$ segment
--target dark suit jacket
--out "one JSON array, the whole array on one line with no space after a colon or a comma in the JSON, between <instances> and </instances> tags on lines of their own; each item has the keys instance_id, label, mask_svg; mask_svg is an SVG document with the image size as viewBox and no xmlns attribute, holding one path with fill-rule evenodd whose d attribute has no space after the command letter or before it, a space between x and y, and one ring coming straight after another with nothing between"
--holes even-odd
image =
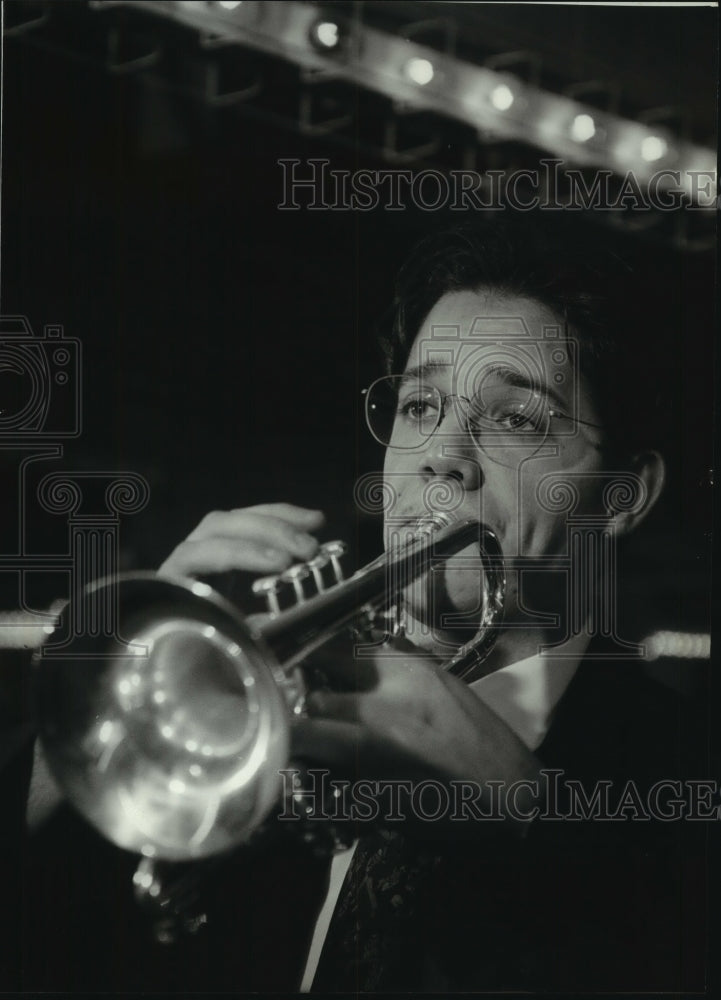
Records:
<instances>
[{"instance_id":1,"label":"dark suit jacket","mask_svg":"<svg viewBox=\"0 0 721 1000\"><path fill-rule=\"evenodd\" d=\"M502 835L439 845L440 860L429 877L413 919L396 927L391 956L373 989L392 992L521 991L577 994L600 991L672 991L684 994L705 988L707 935L706 919L707 839L718 824L708 821L615 820L553 820L535 819L521 840ZM558 800L549 813L567 816L570 806L566 782L577 779L590 797L598 781L609 781L610 812L615 812L625 788L630 816L646 804L647 791L660 779L710 778L707 757L708 728L702 700L686 700L649 678L637 661L583 661L562 699L547 737L537 752L545 768L561 770ZM313 989L351 992L364 991L361 932L356 956L328 976L323 957Z\"/></svg>"}]
</instances>

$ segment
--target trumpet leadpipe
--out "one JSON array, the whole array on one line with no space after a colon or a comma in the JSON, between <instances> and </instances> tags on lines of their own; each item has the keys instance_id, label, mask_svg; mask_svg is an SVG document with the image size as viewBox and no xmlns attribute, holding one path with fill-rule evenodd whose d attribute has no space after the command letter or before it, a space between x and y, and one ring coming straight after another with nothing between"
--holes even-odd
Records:
<instances>
[{"instance_id":1,"label":"trumpet leadpipe","mask_svg":"<svg viewBox=\"0 0 721 1000\"><path fill-rule=\"evenodd\" d=\"M299 662L360 616L362 612L373 613L391 603L400 582L408 582L425 571L437 560L442 560L479 540L480 524L475 520L467 519L432 530L426 529L411 536L411 541L398 552L388 553L357 571L354 575L309 599L274 616L259 628L262 637L283 666L291 666Z\"/></svg>"}]
</instances>

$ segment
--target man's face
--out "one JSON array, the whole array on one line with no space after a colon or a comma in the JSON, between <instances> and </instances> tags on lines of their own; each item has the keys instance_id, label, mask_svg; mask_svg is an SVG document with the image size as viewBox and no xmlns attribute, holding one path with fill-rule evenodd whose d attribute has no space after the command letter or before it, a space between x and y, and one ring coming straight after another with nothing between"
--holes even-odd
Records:
<instances>
[{"instance_id":1,"label":"man's face","mask_svg":"<svg viewBox=\"0 0 721 1000\"><path fill-rule=\"evenodd\" d=\"M535 300L504 295L491 291L446 293L432 308L414 342L400 386L427 394L436 388L444 401L441 424L431 433L432 418L410 448L387 447L383 477L394 501L385 514L385 545L388 550L403 533L405 524L430 512L445 509L452 519L475 518L488 526L497 534L506 559L565 554L568 508L545 499L543 493L568 476L579 495L574 514L600 510L601 478L603 433L599 417L586 382L578 373L573 339L566 340L559 317ZM440 626L441 616L451 612L466 616L469 626L478 618L482 585L477 545L447 560L442 571L430 574L405 589L406 605L411 619ZM506 621L518 615L518 580L512 571L508 573ZM471 415L482 414L469 431L465 416L476 393ZM421 638L418 644L433 646Z\"/></svg>"}]
</instances>

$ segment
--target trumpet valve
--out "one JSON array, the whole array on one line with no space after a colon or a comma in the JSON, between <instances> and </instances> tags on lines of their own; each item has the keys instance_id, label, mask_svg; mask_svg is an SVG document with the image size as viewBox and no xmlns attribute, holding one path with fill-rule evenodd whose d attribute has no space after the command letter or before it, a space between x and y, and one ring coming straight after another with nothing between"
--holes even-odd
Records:
<instances>
[{"instance_id":1,"label":"trumpet valve","mask_svg":"<svg viewBox=\"0 0 721 1000\"><path fill-rule=\"evenodd\" d=\"M306 599L306 595L304 590L303 581L311 574L307 564L301 563L291 567L281 575L281 581L292 584L297 602L302 604Z\"/></svg>"},{"instance_id":2,"label":"trumpet valve","mask_svg":"<svg viewBox=\"0 0 721 1000\"><path fill-rule=\"evenodd\" d=\"M307 563L307 565L312 575L317 591L322 593L326 588L326 584L323 575L323 571L329 564L330 558L322 549L316 556Z\"/></svg>"},{"instance_id":3,"label":"trumpet valve","mask_svg":"<svg viewBox=\"0 0 721 1000\"><path fill-rule=\"evenodd\" d=\"M336 540L324 544L321 548L321 553L330 561L336 582L341 582L344 578L343 569L340 562L340 558L347 552L347 546L344 542Z\"/></svg>"},{"instance_id":4,"label":"trumpet valve","mask_svg":"<svg viewBox=\"0 0 721 1000\"><path fill-rule=\"evenodd\" d=\"M278 596L282 581L280 576L276 575L261 578L253 582L252 587L252 591L255 596L263 597L267 600L268 610L273 616L279 614L280 610L280 606Z\"/></svg>"}]
</instances>

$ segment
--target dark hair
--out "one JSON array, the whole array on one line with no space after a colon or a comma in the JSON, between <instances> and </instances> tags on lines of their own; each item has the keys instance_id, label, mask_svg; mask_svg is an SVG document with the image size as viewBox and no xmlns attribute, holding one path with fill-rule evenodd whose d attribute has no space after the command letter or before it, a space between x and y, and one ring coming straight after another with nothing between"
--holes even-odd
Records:
<instances>
[{"instance_id":1,"label":"dark hair","mask_svg":"<svg viewBox=\"0 0 721 1000\"><path fill-rule=\"evenodd\" d=\"M649 292L635 266L601 243L595 230L592 241L525 218L495 215L430 234L416 245L400 271L396 284L391 335L382 342L388 372L402 371L416 335L432 307L446 292L490 288L500 293L531 298L550 308L579 342L579 367L588 381L614 450L620 459L648 446L664 449L667 437L668 395L660 377L653 373L663 359L663 326L668 326L669 309L649 308Z\"/></svg>"}]
</instances>

